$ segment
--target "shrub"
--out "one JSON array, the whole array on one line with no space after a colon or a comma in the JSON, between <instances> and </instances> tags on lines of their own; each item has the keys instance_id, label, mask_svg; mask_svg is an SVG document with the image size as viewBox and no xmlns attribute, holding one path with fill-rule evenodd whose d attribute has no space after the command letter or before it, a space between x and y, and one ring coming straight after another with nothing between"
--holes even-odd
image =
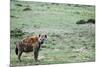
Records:
<instances>
[{"instance_id":1,"label":"shrub","mask_svg":"<svg viewBox=\"0 0 100 67\"><path fill-rule=\"evenodd\" d=\"M77 21L76 24L82 24L91 23L95 24L95 19L89 19L86 21L82 19L82 20Z\"/></svg>"},{"instance_id":2,"label":"shrub","mask_svg":"<svg viewBox=\"0 0 100 67\"><path fill-rule=\"evenodd\" d=\"M22 10L25 11L33 10L29 7L27 7Z\"/></svg>"},{"instance_id":3,"label":"shrub","mask_svg":"<svg viewBox=\"0 0 100 67\"><path fill-rule=\"evenodd\" d=\"M14 4L17 6L23 7L22 6L24 5L18 4Z\"/></svg>"},{"instance_id":4,"label":"shrub","mask_svg":"<svg viewBox=\"0 0 100 67\"><path fill-rule=\"evenodd\" d=\"M77 24L83 24L88 23L84 20L80 20L75 23Z\"/></svg>"},{"instance_id":5,"label":"shrub","mask_svg":"<svg viewBox=\"0 0 100 67\"><path fill-rule=\"evenodd\" d=\"M88 19L87 23L91 23L95 24L95 19Z\"/></svg>"},{"instance_id":6,"label":"shrub","mask_svg":"<svg viewBox=\"0 0 100 67\"><path fill-rule=\"evenodd\" d=\"M26 34L20 29L16 28L10 31L10 36L16 37L20 37Z\"/></svg>"}]
</instances>

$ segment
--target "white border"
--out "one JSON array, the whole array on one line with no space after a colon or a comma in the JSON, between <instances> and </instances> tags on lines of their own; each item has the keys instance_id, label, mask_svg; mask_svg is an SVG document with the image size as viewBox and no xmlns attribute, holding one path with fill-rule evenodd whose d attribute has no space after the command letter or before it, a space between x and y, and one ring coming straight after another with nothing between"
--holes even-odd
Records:
<instances>
[{"instance_id":1,"label":"white border","mask_svg":"<svg viewBox=\"0 0 100 67\"><path fill-rule=\"evenodd\" d=\"M10 26L9 27L10 24L9 23L10 19L9 21L10 16L9 18L10 14L9 16L9 8L10 10L9 6L10 8L10 4L9 0L0 0L0 67L8 67L9 66L10 54L9 55L10 51L10 39L9 34L10 36L9 32Z\"/></svg>"},{"instance_id":2,"label":"white border","mask_svg":"<svg viewBox=\"0 0 100 67\"><path fill-rule=\"evenodd\" d=\"M9 12L10 6L10 2L9 1L11 0L0 0L0 67L9 67L10 61L9 63L10 59L10 53L9 55L10 51L9 49L10 47L10 36L9 38L10 33L9 32L10 28L10 24L9 20L10 22L10 17L9 13L11 12ZM96 6L96 62L82 63L77 63L63 64L59 64L49 65L45 65L33 66L36 67L51 67L49 66L54 67L56 66L61 67L81 67L79 66L84 67L99 67L100 65L99 66L100 62L100 42L99 44L100 38L100 29L99 31L100 27L100 19L99 21L100 17L100 6L99 8L100 4L100 0L97 0L96 4L95 2ZM90 2L87 1L89 5ZM79 3L81 4L80 1ZM71 1L73 0L69 0ZM92 0L88 0L90 1ZM32 65L31 67L33 67Z\"/></svg>"}]
</instances>

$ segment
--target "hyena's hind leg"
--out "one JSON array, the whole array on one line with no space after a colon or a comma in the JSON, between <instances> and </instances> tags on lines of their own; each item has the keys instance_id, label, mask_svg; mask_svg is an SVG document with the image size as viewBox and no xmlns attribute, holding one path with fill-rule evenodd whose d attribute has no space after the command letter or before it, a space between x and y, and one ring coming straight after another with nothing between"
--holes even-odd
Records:
<instances>
[{"instance_id":1,"label":"hyena's hind leg","mask_svg":"<svg viewBox=\"0 0 100 67\"><path fill-rule=\"evenodd\" d=\"M21 63L21 56L23 52L21 51L19 51L18 54L18 59Z\"/></svg>"},{"instance_id":2,"label":"hyena's hind leg","mask_svg":"<svg viewBox=\"0 0 100 67\"><path fill-rule=\"evenodd\" d=\"M17 44L18 52L18 59L21 63L21 56L23 52L23 42L21 41Z\"/></svg>"}]
</instances>

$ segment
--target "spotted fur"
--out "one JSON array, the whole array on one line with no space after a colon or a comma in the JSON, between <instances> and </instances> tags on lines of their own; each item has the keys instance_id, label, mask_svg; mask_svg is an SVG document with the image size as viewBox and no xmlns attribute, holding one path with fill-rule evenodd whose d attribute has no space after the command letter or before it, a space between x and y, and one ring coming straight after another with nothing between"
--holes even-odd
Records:
<instances>
[{"instance_id":1,"label":"spotted fur","mask_svg":"<svg viewBox=\"0 0 100 67\"><path fill-rule=\"evenodd\" d=\"M33 50L34 54L34 58L36 62L38 59L39 50L41 46L41 43L42 45L47 38L47 35L40 35L38 36L29 36L23 39L16 44L16 48L15 49L16 55L18 55L19 62L20 61L22 60L20 58L23 52L32 52Z\"/></svg>"}]
</instances>

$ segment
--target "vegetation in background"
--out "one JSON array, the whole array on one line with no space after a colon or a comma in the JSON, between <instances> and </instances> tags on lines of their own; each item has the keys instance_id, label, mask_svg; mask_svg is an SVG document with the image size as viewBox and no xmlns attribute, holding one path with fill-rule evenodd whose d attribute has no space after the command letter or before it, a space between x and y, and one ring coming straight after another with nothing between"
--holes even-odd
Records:
<instances>
[{"instance_id":1,"label":"vegetation in background","mask_svg":"<svg viewBox=\"0 0 100 67\"><path fill-rule=\"evenodd\" d=\"M95 24L95 19L88 19L87 21L83 20L80 20L75 23L77 24L82 24L91 23Z\"/></svg>"}]
</instances>

